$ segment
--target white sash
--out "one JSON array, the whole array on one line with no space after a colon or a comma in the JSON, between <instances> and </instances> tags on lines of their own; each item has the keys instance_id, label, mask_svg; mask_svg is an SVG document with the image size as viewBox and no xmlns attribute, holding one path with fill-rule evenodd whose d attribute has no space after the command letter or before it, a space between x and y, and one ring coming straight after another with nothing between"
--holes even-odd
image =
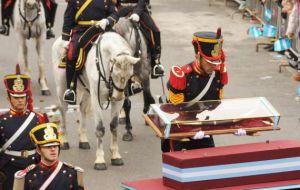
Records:
<instances>
[{"instance_id":1,"label":"white sash","mask_svg":"<svg viewBox=\"0 0 300 190\"><path fill-rule=\"evenodd\" d=\"M53 172L44 183L40 188L39 190L45 190L50 184L56 176L60 170L63 164L63 163L59 161L58 165L54 171Z\"/></svg>"},{"instance_id":2,"label":"white sash","mask_svg":"<svg viewBox=\"0 0 300 190\"><path fill-rule=\"evenodd\" d=\"M16 131L10 139L4 144L0 150L0 152L2 152L6 150L21 134L26 128L30 123L34 117L35 115L35 113L31 112L27 118L17 131Z\"/></svg>"},{"instance_id":3,"label":"white sash","mask_svg":"<svg viewBox=\"0 0 300 190\"><path fill-rule=\"evenodd\" d=\"M212 83L212 81L215 76L215 72L214 70L210 77L208 82L207 83L205 87L198 96L193 99L194 100L189 101L186 105L188 107L192 105L200 100L201 100L202 97L206 94L210 87Z\"/></svg>"}]
</instances>

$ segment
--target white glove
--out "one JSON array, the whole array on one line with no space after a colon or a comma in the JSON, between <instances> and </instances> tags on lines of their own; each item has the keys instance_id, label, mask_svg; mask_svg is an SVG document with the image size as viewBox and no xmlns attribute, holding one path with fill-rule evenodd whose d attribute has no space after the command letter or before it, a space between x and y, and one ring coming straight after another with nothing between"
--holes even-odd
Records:
<instances>
[{"instance_id":1,"label":"white glove","mask_svg":"<svg viewBox=\"0 0 300 190\"><path fill-rule=\"evenodd\" d=\"M69 41L62 40L61 45L63 48L67 48L69 44Z\"/></svg>"},{"instance_id":2,"label":"white glove","mask_svg":"<svg viewBox=\"0 0 300 190\"><path fill-rule=\"evenodd\" d=\"M247 134L246 130L245 130L241 128L239 129L238 130L238 131L234 133L234 135L239 136L243 136L247 135Z\"/></svg>"},{"instance_id":3,"label":"white glove","mask_svg":"<svg viewBox=\"0 0 300 190\"><path fill-rule=\"evenodd\" d=\"M99 21L96 23L96 26L102 28L100 29L105 30L106 27L109 23L108 19L103 19Z\"/></svg>"},{"instance_id":4,"label":"white glove","mask_svg":"<svg viewBox=\"0 0 300 190\"><path fill-rule=\"evenodd\" d=\"M135 13L131 14L131 16L127 19L134 21L135 22L139 22L140 18L138 14Z\"/></svg>"},{"instance_id":5,"label":"white glove","mask_svg":"<svg viewBox=\"0 0 300 190\"><path fill-rule=\"evenodd\" d=\"M197 132L192 138L195 140L199 139L203 139L205 136L205 132L200 130L200 131Z\"/></svg>"}]
</instances>

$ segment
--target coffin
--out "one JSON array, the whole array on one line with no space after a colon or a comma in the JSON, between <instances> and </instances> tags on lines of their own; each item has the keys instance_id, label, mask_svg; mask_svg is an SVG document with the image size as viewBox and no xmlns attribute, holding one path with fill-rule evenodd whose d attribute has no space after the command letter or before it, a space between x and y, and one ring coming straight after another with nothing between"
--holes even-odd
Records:
<instances>
[{"instance_id":1,"label":"coffin","mask_svg":"<svg viewBox=\"0 0 300 190\"><path fill-rule=\"evenodd\" d=\"M243 186L266 183L274 183L293 180L298 180L297 184L300 185L300 142L294 141L274 141L272 142L256 143L210 148L163 153L163 162L162 166L163 182L165 186L179 190L188 190L213 189L238 186Z\"/></svg>"},{"instance_id":2,"label":"coffin","mask_svg":"<svg viewBox=\"0 0 300 190\"><path fill-rule=\"evenodd\" d=\"M175 105L171 104L151 104L151 108L149 112L144 115L145 120L160 138L171 138L175 139L179 138L192 137L200 130L205 131L205 134L211 135L233 133L237 131L237 129L241 128L245 129L248 133L254 133L260 131L279 130L278 122L279 124L280 115L267 99L263 97L255 97L253 98L229 99L210 101L200 101L192 105L188 103L183 103Z\"/></svg>"}]
</instances>

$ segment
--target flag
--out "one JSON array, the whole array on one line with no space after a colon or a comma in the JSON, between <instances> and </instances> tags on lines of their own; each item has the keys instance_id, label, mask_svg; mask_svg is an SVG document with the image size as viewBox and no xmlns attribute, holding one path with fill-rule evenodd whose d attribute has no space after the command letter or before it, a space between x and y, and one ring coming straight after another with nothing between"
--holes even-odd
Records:
<instances>
[{"instance_id":1,"label":"flag","mask_svg":"<svg viewBox=\"0 0 300 190\"><path fill-rule=\"evenodd\" d=\"M256 38L260 36L262 36L262 32L261 32L260 28L252 26L250 26L249 30L250 36L252 39Z\"/></svg>"},{"instance_id":2,"label":"flag","mask_svg":"<svg viewBox=\"0 0 300 190\"><path fill-rule=\"evenodd\" d=\"M270 9L266 8L265 9L265 19L268 23L271 19L272 17L272 11Z\"/></svg>"},{"instance_id":3,"label":"flag","mask_svg":"<svg viewBox=\"0 0 300 190\"><path fill-rule=\"evenodd\" d=\"M269 24L265 24L263 30L263 36L268 37L275 37L277 34L277 28L274 26Z\"/></svg>"},{"instance_id":4,"label":"flag","mask_svg":"<svg viewBox=\"0 0 300 190\"><path fill-rule=\"evenodd\" d=\"M281 51L291 48L291 44L289 39L287 38L282 38L274 42L274 51Z\"/></svg>"}]
</instances>

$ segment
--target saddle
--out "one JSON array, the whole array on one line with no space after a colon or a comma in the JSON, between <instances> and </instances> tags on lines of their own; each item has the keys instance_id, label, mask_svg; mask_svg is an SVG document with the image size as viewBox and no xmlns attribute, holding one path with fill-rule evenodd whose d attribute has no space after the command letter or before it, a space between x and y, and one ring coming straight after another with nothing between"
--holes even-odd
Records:
<instances>
[{"instance_id":1,"label":"saddle","mask_svg":"<svg viewBox=\"0 0 300 190\"><path fill-rule=\"evenodd\" d=\"M81 72L84 67L86 60L87 55L92 46L92 44L98 37L98 36L104 32L102 29L95 26L91 26L90 28L86 30L86 31L80 38L78 42L80 48L79 53L75 67L75 70L79 73ZM58 67L64 69L66 68L66 64L67 56L68 49L66 49L63 54L61 60L60 65L59 63Z\"/></svg>"}]
</instances>

